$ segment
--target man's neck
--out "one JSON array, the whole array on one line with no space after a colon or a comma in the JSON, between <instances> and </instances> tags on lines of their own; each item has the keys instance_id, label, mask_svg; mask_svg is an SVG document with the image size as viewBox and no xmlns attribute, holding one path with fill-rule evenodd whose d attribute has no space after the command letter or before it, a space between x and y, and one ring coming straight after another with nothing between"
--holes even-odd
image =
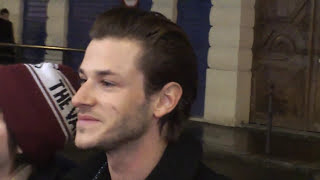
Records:
<instances>
[{"instance_id":1,"label":"man's neck","mask_svg":"<svg viewBox=\"0 0 320 180\"><path fill-rule=\"evenodd\" d=\"M153 128L150 128L146 134L139 139L134 142L130 142L130 143L113 152L107 152L108 166L111 177L112 180L142 180L146 178L151 172L160 160L166 148L167 144L166 140L158 134L154 132L159 132L158 126L153 126Z\"/></svg>"}]
</instances>

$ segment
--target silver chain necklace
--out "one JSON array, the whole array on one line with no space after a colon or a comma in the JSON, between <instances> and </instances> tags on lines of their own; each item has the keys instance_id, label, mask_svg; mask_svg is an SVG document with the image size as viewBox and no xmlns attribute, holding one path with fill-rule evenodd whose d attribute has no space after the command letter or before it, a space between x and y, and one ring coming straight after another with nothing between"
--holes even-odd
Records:
<instances>
[{"instance_id":1,"label":"silver chain necklace","mask_svg":"<svg viewBox=\"0 0 320 180\"><path fill-rule=\"evenodd\" d=\"M98 180L98 179L102 172L106 170L107 164L107 162L105 162L100 168L93 179L94 180Z\"/></svg>"}]
</instances>

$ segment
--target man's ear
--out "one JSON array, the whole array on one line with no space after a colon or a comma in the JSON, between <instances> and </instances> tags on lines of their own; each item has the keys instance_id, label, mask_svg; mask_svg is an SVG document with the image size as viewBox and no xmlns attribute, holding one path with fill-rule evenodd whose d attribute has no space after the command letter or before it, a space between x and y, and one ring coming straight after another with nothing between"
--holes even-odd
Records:
<instances>
[{"instance_id":1,"label":"man's ear","mask_svg":"<svg viewBox=\"0 0 320 180\"><path fill-rule=\"evenodd\" d=\"M182 88L178 83L174 82L169 82L171 83L167 83L158 94L157 98L155 102L154 111L154 117L158 119L167 114L171 112L177 105L181 97L183 92Z\"/></svg>"}]
</instances>

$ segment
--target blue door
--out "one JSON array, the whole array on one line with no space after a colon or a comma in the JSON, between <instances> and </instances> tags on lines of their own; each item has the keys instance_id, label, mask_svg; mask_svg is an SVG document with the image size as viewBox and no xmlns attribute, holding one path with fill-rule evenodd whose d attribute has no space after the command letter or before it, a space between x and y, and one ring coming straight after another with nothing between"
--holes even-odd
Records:
<instances>
[{"instance_id":1,"label":"blue door","mask_svg":"<svg viewBox=\"0 0 320 180\"><path fill-rule=\"evenodd\" d=\"M46 31L47 12L47 8L48 0L25 0L24 3L24 7L23 30L23 44L36 45L45 45L45 41L47 36ZM33 49L24 49L23 53L25 58L27 58L23 61L26 61L30 63L38 63L43 61L44 59L45 50Z\"/></svg>"},{"instance_id":2,"label":"blue door","mask_svg":"<svg viewBox=\"0 0 320 180\"><path fill-rule=\"evenodd\" d=\"M70 0L69 18L68 41L68 47L76 48L85 49L90 41L89 34L90 29L97 15L103 12L108 9L121 5L121 0ZM64 64L67 64L75 69L79 69L78 68L83 58L84 53L71 53L68 57L68 61L64 62Z\"/></svg>"},{"instance_id":3,"label":"blue door","mask_svg":"<svg viewBox=\"0 0 320 180\"><path fill-rule=\"evenodd\" d=\"M139 8L147 11L151 11L150 10L152 6L152 0L140 0L138 6Z\"/></svg>"},{"instance_id":4,"label":"blue door","mask_svg":"<svg viewBox=\"0 0 320 180\"><path fill-rule=\"evenodd\" d=\"M185 31L189 37L195 51L198 61L198 66L199 78L197 99L193 105L192 111L191 115L201 117L203 116L204 108L205 88L206 82L207 58L208 54L209 44L208 36L210 28L211 28L209 20L209 16L211 7L212 7L211 0L178 0L178 11L177 24L181 26Z\"/></svg>"},{"instance_id":5,"label":"blue door","mask_svg":"<svg viewBox=\"0 0 320 180\"><path fill-rule=\"evenodd\" d=\"M68 47L76 48L85 49L90 41L89 34L90 29L97 15L111 8L118 7L122 5L122 0L70 0L69 22L68 39ZM66 64L74 68L74 69L78 69L79 66L83 58L84 53L70 53L68 56L68 61L64 62ZM152 0L141 0L139 3L139 8L146 10L150 10L152 4Z\"/></svg>"}]
</instances>

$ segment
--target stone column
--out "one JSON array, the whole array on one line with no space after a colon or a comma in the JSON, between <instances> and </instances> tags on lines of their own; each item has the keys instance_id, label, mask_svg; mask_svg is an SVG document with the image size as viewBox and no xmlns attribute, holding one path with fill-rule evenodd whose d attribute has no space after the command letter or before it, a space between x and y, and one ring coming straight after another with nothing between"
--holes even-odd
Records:
<instances>
[{"instance_id":1,"label":"stone column","mask_svg":"<svg viewBox=\"0 0 320 180\"><path fill-rule=\"evenodd\" d=\"M251 83L252 46L253 42L254 10L254 6L255 0L212 0L213 7L212 7L210 15L210 23L212 27L209 33L209 38L210 48L208 54L208 63L209 69L207 70L204 121L214 124L229 126L236 126L242 123L248 123L249 119L250 105Z\"/></svg>"},{"instance_id":2,"label":"stone column","mask_svg":"<svg viewBox=\"0 0 320 180\"><path fill-rule=\"evenodd\" d=\"M48 18L46 26L47 38L45 44L48 46L55 46L66 47L67 45L67 39L68 21L69 5L69 1L67 0L50 0L48 3L48 7L47 12ZM62 63L63 56L63 52L61 51L57 51L47 50L45 58L45 62L46 61L57 63Z\"/></svg>"}]
</instances>

